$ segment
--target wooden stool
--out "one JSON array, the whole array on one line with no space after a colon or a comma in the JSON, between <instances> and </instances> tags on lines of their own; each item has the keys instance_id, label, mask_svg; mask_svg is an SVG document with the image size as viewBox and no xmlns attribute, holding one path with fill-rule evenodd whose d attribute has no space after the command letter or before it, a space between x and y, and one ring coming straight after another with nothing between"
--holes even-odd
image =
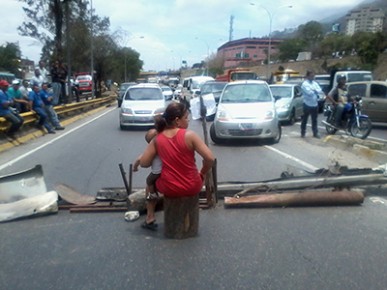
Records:
<instances>
[{"instance_id":1,"label":"wooden stool","mask_svg":"<svg viewBox=\"0 0 387 290\"><path fill-rule=\"evenodd\" d=\"M165 237L175 239L183 239L191 237L197 236L198 232L199 216L199 195L194 196L173 198L164 196L164 233Z\"/></svg>"}]
</instances>

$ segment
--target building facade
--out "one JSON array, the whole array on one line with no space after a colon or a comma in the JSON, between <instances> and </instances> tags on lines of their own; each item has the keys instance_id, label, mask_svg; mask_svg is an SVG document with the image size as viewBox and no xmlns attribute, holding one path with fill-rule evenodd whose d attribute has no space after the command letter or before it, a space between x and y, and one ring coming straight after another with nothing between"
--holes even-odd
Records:
<instances>
[{"instance_id":1,"label":"building facade","mask_svg":"<svg viewBox=\"0 0 387 290\"><path fill-rule=\"evenodd\" d=\"M383 26L385 19L385 14L383 10L379 8L364 7L364 8L352 10L346 16L346 27L345 34L350 36L357 32L379 32L383 30Z\"/></svg>"},{"instance_id":2,"label":"building facade","mask_svg":"<svg viewBox=\"0 0 387 290\"><path fill-rule=\"evenodd\" d=\"M270 38L244 38L237 40L229 41L218 48L217 55L223 58L224 62L224 68L228 68L243 67L262 64L266 61L268 56L267 54L269 46ZM271 56L275 56L278 51L278 45L283 40L277 39L271 39Z\"/></svg>"}]
</instances>

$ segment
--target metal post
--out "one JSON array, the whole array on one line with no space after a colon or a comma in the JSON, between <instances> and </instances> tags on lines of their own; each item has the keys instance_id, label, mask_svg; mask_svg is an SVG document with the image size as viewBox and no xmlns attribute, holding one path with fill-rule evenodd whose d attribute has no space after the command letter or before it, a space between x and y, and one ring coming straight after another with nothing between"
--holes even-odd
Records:
<instances>
[{"instance_id":1,"label":"metal post","mask_svg":"<svg viewBox=\"0 0 387 290\"><path fill-rule=\"evenodd\" d=\"M93 100L94 94L95 85L94 70L94 42L93 37L94 39L93 26L93 0L91 0L90 3L91 7L90 11L91 17L90 15L91 23L91 67L92 85L91 97Z\"/></svg>"},{"instance_id":2,"label":"metal post","mask_svg":"<svg viewBox=\"0 0 387 290\"><path fill-rule=\"evenodd\" d=\"M268 55L267 66L267 71L266 76L268 81L270 77L271 63L271 52L272 34L272 24L273 18L275 14L278 10L277 10L273 13L272 13L266 8L261 5L259 5L259 7L265 10L269 17L269 35L268 52L267 57ZM276 9L287 7L285 8L291 8L294 6L290 5L286 5L282 6L280 6ZM250 5L255 6L255 3L250 3Z\"/></svg>"},{"instance_id":3,"label":"metal post","mask_svg":"<svg viewBox=\"0 0 387 290\"><path fill-rule=\"evenodd\" d=\"M70 30L69 25L70 21L69 20L70 15L69 10L69 0L67 0L66 3L65 10L66 8L66 45L67 51L66 55L68 72L67 78L68 98L68 103L72 103L73 99L72 93L71 78L72 71L71 68L70 46L70 39L69 34Z\"/></svg>"}]
</instances>

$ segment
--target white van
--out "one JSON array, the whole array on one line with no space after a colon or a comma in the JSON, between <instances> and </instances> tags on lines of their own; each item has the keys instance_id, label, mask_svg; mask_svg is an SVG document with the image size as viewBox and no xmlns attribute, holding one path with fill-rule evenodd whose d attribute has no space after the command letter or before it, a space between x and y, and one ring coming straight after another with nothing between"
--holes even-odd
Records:
<instances>
[{"instance_id":1,"label":"white van","mask_svg":"<svg viewBox=\"0 0 387 290\"><path fill-rule=\"evenodd\" d=\"M334 76L333 87L335 87L336 86L338 82L338 78L342 77L342 76L346 77L346 82L348 83L352 82L365 81L372 81L373 79L372 73L371 71L367 71L348 70L344 71L337 71Z\"/></svg>"},{"instance_id":2,"label":"white van","mask_svg":"<svg viewBox=\"0 0 387 290\"><path fill-rule=\"evenodd\" d=\"M182 94L184 98L185 96L188 102L190 98L191 98L191 96L197 93L200 89L201 85L208 81L214 81L214 78L209 76L190 76L192 77L188 77L183 80L183 85Z\"/></svg>"}]
</instances>

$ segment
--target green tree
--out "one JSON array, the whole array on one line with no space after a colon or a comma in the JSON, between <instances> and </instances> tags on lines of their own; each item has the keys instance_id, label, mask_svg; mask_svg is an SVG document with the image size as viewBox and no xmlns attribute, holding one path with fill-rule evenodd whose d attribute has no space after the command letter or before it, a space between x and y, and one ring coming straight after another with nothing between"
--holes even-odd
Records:
<instances>
[{"instance_id":1,"label":"green tree","mask_svg":"<svg viewBox=\"0 0 387 290\"><path fill-rule=\"evenodd\" d=\"M318 49L316 49L316 56L321 57L331 57L334 52L338 51L343 52L344 50L345 54L348 54L351 52L353 47L351 37L346 35L341 34L337 34L331 33L333 34L328 34L320 43Z\"/></svg>"},{"instance_id":2,"label":"green tree","mask_svg":"<svg viewBox=\"0 0 387 290\"><path fill-rule=\"evenodd\" d=\"M297 56L300 51L305 51L305 42L303 39L297 38L291 38L293 39L288 39L283 41L279 46L279 50L278 57L282 62L287 61L291 59L296 60Z\"/></svg>"},{"instance_id":3,"label":"green tree","mask_svg":"<svg viewBox=\"0 0 387 290\"><path fill-rule=\"evenodd\" d=\"M355 49L364 67L372 70L376 65L379 54L383 52L386 48L386 40L387 42L386 34L380 32L376 33L364 32L357 32L352 37L352 41Z\"/></svg>"},{"instance_id":4,"label":"green tree","mask_svg":"<svg viewBox=\"0 0 387 290\"><path fill-rule=\"evenodd\" d=\"M14 74L18 77L21 77L19 69L20 65L20 56L21 54L19 46L15 43L6 43L5 45L1 46L0 47L0 70L10 72Z\"/></svg>"},{"instance_id":5,"label":"green tree","mask_svg":"<svg viewBox=\"0 0 387 290\"><path fill-rule=\"evenodd\" d=\"M42 59L48 61L58 58L62 60L67 59L69 69L74 73L77 72L91 71L91 56L93 56L93 69L97 72L96 77L97 86L100 87L101 80L112 79L112 75L117 75L115 70L124 71L123 57L124 55L122 49L115 43L114 36L109 34L110 24L109 18L105 17L101 18L88 8L90 4L90 0L17 0L26 4L23 9L28 19L18 28L19 33L24 36L28 36L37 39L43 44L42 55ZM140 70L143 64L139 59L138 53L131 50L125 54L128 61L129 67L127 68L130 75L134 77L138 76Z\"/></svg>"},{"instance_id":6,"label":"green tree","mask_svg":"<svg viewBox=\"0 0 387 290\"><path fill-rule=\"evenodd\" d=\"M305 43L304 51L305 50L306 50L314 52L314 51L318 46L319 42L323 39L324 35L323 31L323 27L319 22L315 21L311 21L299 26L297 32L297 37L301 38Z\"/></svg>"},{"instance_id":7,"label":"green tree","mask_svg":"<svg viewBox=\"0 0 387 290\"><path fill-rule=\"evenodd\" d=\"M212 54L206 61L207 61L208 70L208 74L212 76L215 76L223 74L223 69L224 57L220 55L216 54Z\"/></svg>"}]
</instances>

